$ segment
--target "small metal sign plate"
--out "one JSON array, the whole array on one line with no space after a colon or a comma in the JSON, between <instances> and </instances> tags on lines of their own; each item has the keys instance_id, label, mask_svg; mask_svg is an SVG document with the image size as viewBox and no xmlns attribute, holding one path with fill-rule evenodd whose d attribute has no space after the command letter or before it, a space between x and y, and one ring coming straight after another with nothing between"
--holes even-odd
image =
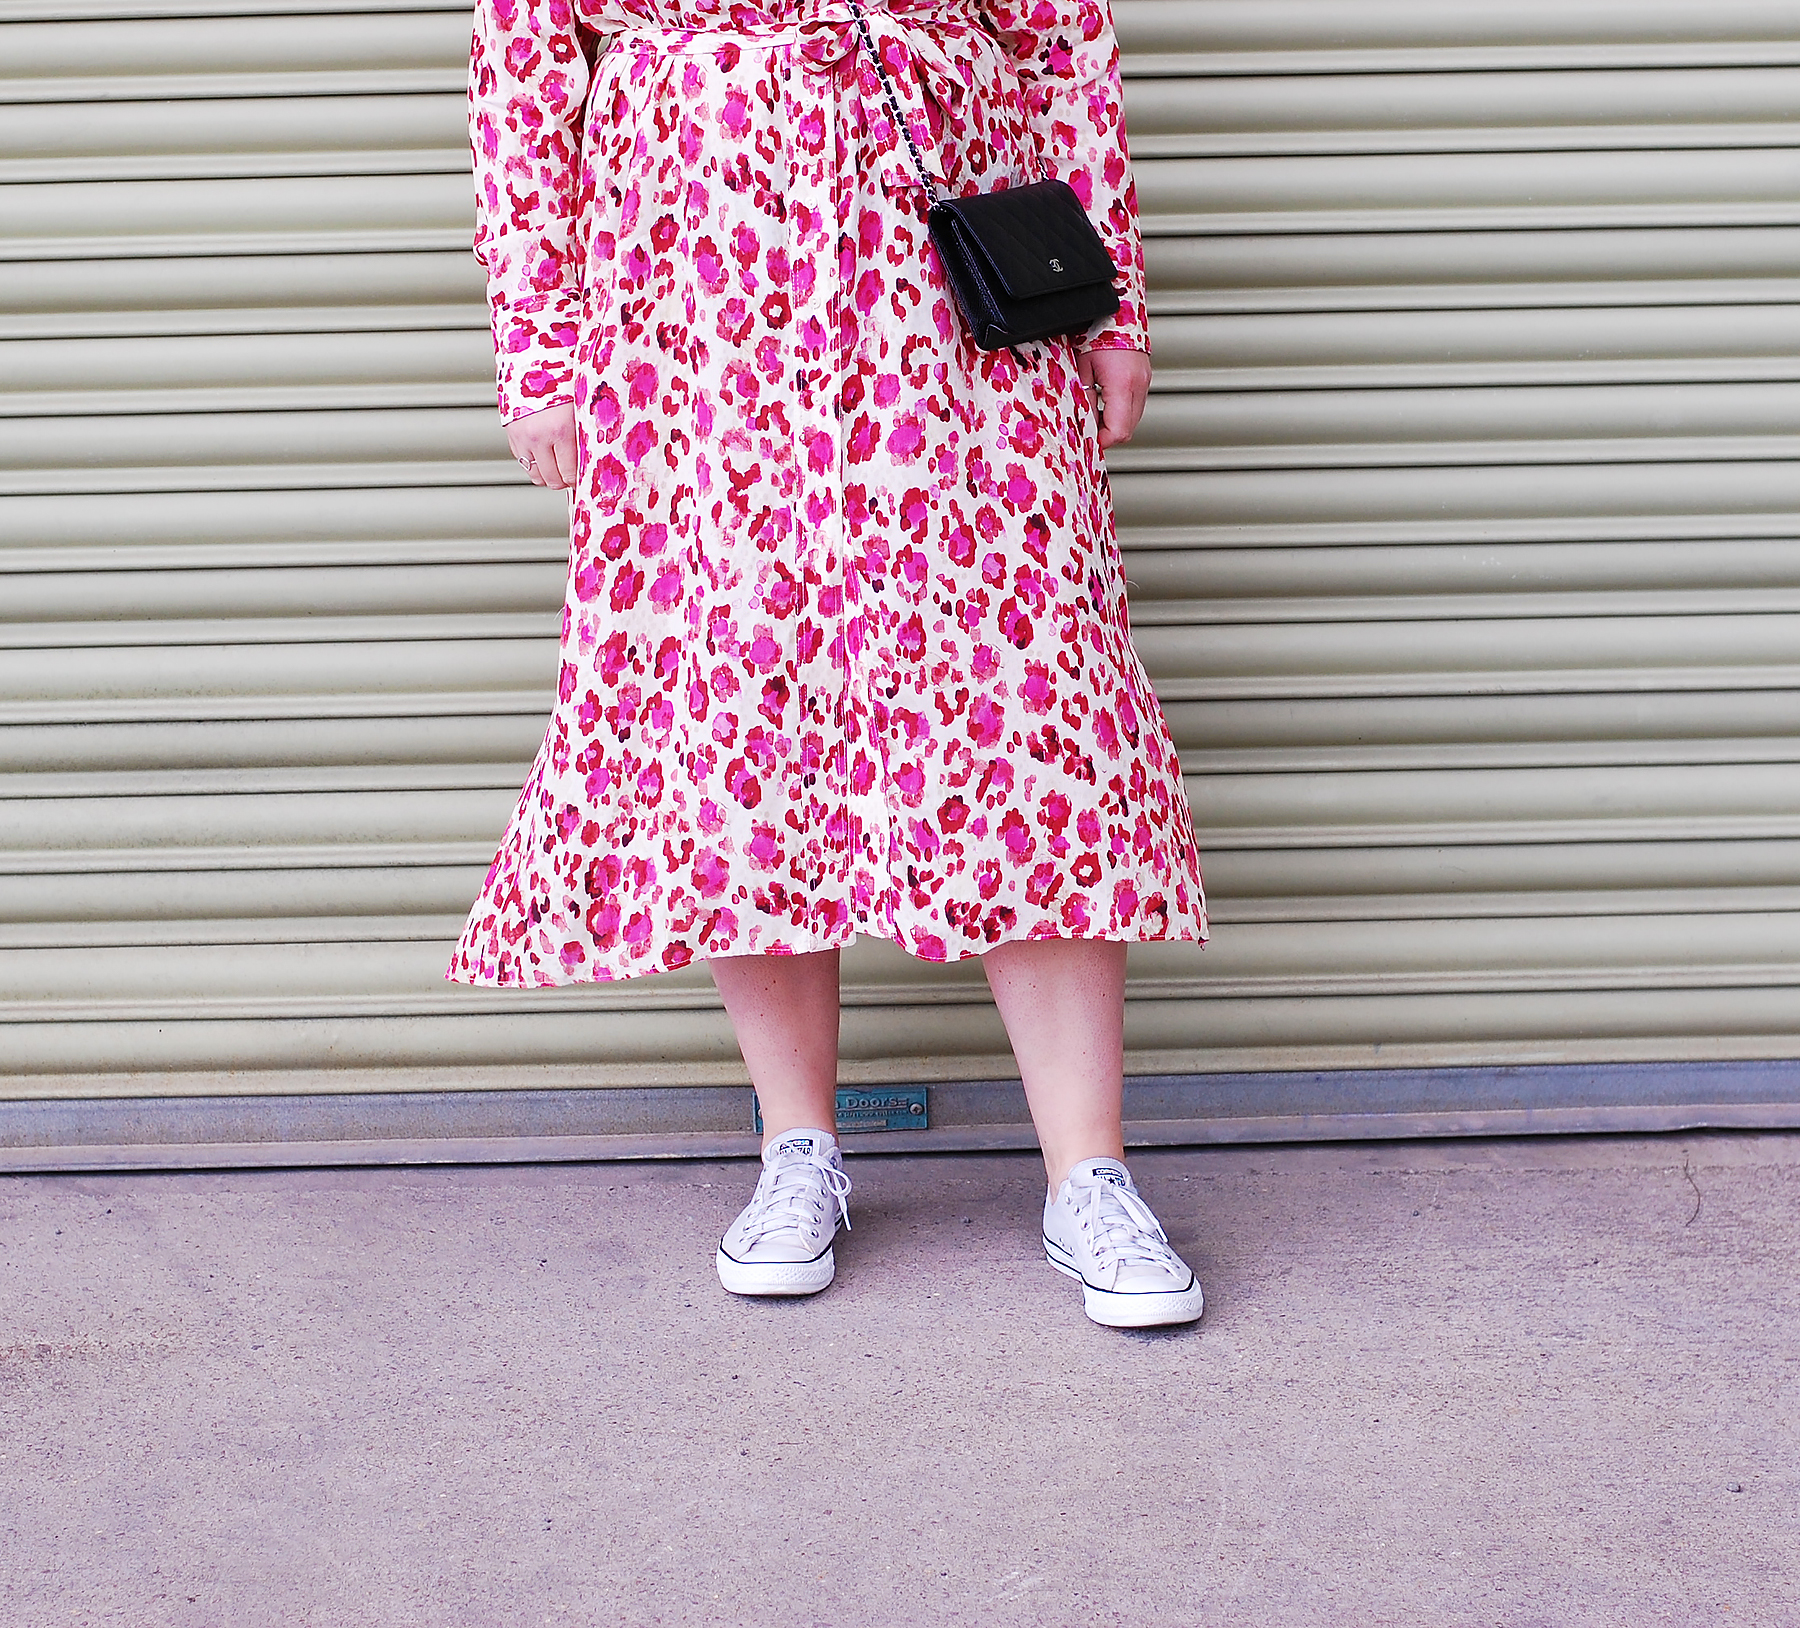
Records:
<instances>
[{"instance_id":1,"label":"small metal sign plate","mask_svg":"<svg viewBox=\"0 0 1800 1628\"><path fill-rule=\"evenodd\" d=\"M871 1089L839 1087L836 1092L836 1113L839 1133L921 1129L928 1128L927 1090L923 1087L904 1087ZM753 1094L755 1132L761 1134L763 1127L761 1109Z\"/></svg>"}]
</instances>

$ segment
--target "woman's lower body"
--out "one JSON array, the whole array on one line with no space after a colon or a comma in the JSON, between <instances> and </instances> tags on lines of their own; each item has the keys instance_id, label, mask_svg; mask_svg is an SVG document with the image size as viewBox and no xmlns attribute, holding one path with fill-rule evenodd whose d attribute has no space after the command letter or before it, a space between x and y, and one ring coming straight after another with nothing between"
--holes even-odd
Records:
<instances>
[{"instance_id":1,"label":"woman's lower body","mask_svg":"<svg viewBox=\"0 0 1800 1628\"><path fill-rule=\"evenodd\" d=\"M1203 1312L1203 1290L1131 1183L1124 1161L1121 1112L1125 946L1100 940L1038 940L1007 943L983 955L984 968L1014 1048L1050 1180L1042 1225L1049 1263L1081 1282L1087 1315L1103 1324L1132 1328L1192 1322ZM838 954L833 951L790 957L731 958L712 967L758 1092L764 1126L764 1167L754 1196L721 1241L715 1261L723 1286L742 1295L808 1295L827 1287L835 1276L838 1223L848 1224L850 1185L834 1135L838 1015Z\"/></svg>"},{"instance_id":2,"label":"woman's lower body","mask_svg":"<svg viewBox=\"0 0 1800 1628\"><path fill-rule=\"evenodd\" d=\"M578 458L557 704L546 738L450 968L458 982L525 987L609 980L710 960L774 1132L830 1134L828 1081L835 1083L835 952L862 932L935 962L983 954L1020 1058L1053 1178L1098 1159L1116 1164L1124 943L1205 937L1204 897L1179 770L1161 712L1129 639L1124 583L1091 407L1066 342L984 354L967 341L928 246L921 195L901 154L871 146L851 34L798 26L759 33L622 35L596 72L586 133L588 293L576 383ZM951 188L977 191L1023 177L1030 140L1010 68L978 26L905 27L917 59L974 61L964 117L981 138L952 145Z\"/></svg>"}]
</instances>

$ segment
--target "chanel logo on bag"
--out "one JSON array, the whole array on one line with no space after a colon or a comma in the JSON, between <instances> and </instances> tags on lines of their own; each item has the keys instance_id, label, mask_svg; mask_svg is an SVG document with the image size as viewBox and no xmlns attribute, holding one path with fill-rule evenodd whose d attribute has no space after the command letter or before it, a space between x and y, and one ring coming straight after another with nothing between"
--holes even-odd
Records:
<instances>
[{"instance_id":1,"label":"chanel logo on bag","mask_svg":"<svg viewBox=\"0 0 1800 1628\"><path fill-rule=\"evenodd\" d=\"M1060 259L1053 258L1049 260L1049 266L1051 270L1058 273L1062 273L1064 268Z\"/></svg>"}]
</instances>

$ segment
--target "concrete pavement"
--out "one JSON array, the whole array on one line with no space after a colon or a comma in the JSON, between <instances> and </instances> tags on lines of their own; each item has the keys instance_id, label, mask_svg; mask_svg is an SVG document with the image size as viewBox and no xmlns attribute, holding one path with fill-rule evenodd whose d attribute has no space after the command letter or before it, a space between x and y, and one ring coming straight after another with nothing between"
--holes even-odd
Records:
<instances>
[{"instance_id":1,"label":"concrete pavement","mask_svg":"<svg viewBox=\"0 0 1800 1628\"><path fill-rule=\"evenodd\" d=\"M1008 1625L1631 1625L1800 1625L1800 1136L1689 1135L1140 1152L1138 1179L1208 1286L1208 1315L1198 1330L1130 1336L1093 1327L1034 1243L1041 1171L1028 1156L861 1157L837 1284L816 1302L744 1303L717 1289L710 1251L752 1180L745 1163L0 1178L0 1628L559 1624Z\"/></svg>"}]
</instances>

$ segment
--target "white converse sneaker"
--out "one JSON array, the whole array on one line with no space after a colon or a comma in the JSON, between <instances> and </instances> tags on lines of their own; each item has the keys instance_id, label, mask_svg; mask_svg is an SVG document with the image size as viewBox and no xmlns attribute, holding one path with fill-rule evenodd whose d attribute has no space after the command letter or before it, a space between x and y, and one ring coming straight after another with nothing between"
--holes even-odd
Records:
<instances>
[{"instance_id":1,"label":"white converse sneaker","mask_svg":"<svg viewBox=\"0 0 1800 1628\"><path fill-rule=\"evenodd\" d=\"M851 1189L834 1136L822 1130L806 1129L790 1131L763 1152L763 1170L752 1200L727 1231L717 1251L716 1264L722 1286L732 1293L751 1296L808 1295L822 1291L835 1277L833 1241L840 1222L849 1230L847 1197Z\"/></svg>"},{"instance_id":2,"label":"white converse sneaker","mask_svg":"<svg viewBox=\"0 0 1800 1628\"><path fill-rule=\"evenodd\" d=\"M1099 1157L1076 1165L1058 1191L1046 1201L1043 1229L1047 1259L1060 1271L1083 1282L1086 1313L1093 1321L1112 1327L1130 1328L1194 1322L1203 1315L1203 1293L1192 1271L1171 1248L1163 1229L1135 1186L1122 1162Z\"/></svg>"}]
</instances>

